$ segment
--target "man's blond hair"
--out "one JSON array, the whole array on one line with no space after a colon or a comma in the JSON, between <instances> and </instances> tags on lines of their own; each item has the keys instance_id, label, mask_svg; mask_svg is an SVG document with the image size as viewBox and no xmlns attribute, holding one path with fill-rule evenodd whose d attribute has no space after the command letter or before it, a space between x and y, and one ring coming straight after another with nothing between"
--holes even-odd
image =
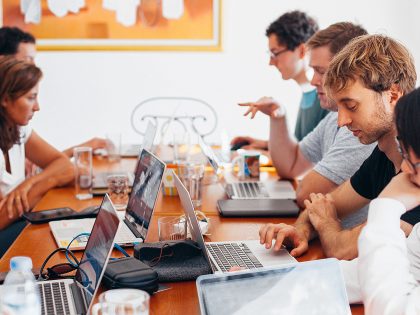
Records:
<instances>
[{"instance_id":1,"label":"man's blond hair","mask_svg":"<svg viewBox=\"0 0 420 315\"><path fill-rule=\"evenodd\" d=\"M325 75L324 87L325 87L327 94L338 92L346 88L348 84L358 80L367 88L375 91L379 93L390 89L393 84L396 84L402 93L407 94L415 88L416 78L416 73L413 58L407 49L399 42L389 37L382 35L365 35L356 38L343 48L332 60Z\"/></svg>"}]
</instances>

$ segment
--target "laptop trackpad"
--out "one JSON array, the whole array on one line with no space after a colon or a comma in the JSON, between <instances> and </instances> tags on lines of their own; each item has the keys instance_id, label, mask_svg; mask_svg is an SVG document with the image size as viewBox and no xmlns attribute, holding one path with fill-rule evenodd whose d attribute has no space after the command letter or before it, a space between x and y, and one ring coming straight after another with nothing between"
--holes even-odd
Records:
<instances>
[{"instance_id":1,"label":"laptop trackpad","mask_svg":"<svg viewBox=\"0 0 420 315\"><path fill-rule=\"evenodd\" d=\"M273 248L267 249L262 245L261 245L259 240L253 240L249 241L244 242L264 267L272 266L276 266L284 264L296 263L298 261L293 257L292 257L286 249L282 249L279 251L274 251Z\"/></svg>"}]
</instances>

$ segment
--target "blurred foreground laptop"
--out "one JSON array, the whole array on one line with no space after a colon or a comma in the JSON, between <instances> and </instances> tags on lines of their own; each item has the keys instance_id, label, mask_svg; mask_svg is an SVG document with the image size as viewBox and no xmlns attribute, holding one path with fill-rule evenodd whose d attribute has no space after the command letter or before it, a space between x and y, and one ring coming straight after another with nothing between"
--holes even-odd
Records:
<instances>
[{"instance_id":1,"label":"blurred foreground laptop","mask_svg":"<svg viewBox=\"0 0 420 315\"><path fill-rule=\"evenodd\" d=\"M154 209L157 197L160 189L163 176L166 165L151 153L143 149L137 164L134 182L125 213L125 216L115 239L116 243L122 246L130 246L144 241L147 235L150 222ZM70 241L77 235L81 233L89 233L94 223L94 219L76 219L72 220L65 220L48 222L56 242L59 247L67 247ZM71 250L83 249L86 245L88 237L81 237L71 243Z\"/></svg>"},{"instance_id":2,"label":"blurred foreground laptop","mask_svg":"<svg viewBox=\"0 0 420 315\"><path fill-rule=\"evenodd\" d=\"M224 189L229 198L234 199L291 199L296 200L296 193L292 185L289 181L272 181L268 182L252 181L237 181L239 182L224 183ZM219 170L221 163L210 146L205 143L203 139L199 136L199 144L202 151L206 156L210 164L213 168L216 174Z\"/></svg>"},{"instance_id":3,"label":"blurred foreground laptop","mask_svg":"<svg viewBox=\"0 0 420 315\"><path fill-rule=\"evenodd\" d=\"M122 145L121 150L121 156L124 157L137 157L141 149L145 149L151 152L153 152L153 146L154 140L156 136L157 130L157 123L156 125L149 121L148 122L143 139L143 143L140 145L138 144L134 144Z\"/></svg>"},{"instance_id":4,"label":"blurred foreground laptop","mask_svg":"<svg viewBox=\"0 0 420 315\"><path fill-rule=\"evenodd\" d=\"M247 315L262 314L302 314L309 315L313 314L332 315L350 315L351 311L345 287L344 280L338 260L334 259L325 259L321 260L311 261L286 266L223 274L200 276L196 281L200 307L201 315L226 315L236 314Z\"/></svg>"},{"instance_id":5,"label":"blurred foreground laptop","mask_svg":"<svg viewBox=\"0 0 420 315\"><path fill-rule=\"evenodd\" d=\"M176 174L174 173L175 184L182 204L191 234L192 239L198 243L206 259L214 272L218 271L227 272L232 266L239 266L248 269L253 269L268 266L273 266L294 263L297 261L290 255L286 249L282 249L276 252L272 249L268 250L261 244L259 240L252 240L228 242L209 242L205 243L193 206L189 193Z\"/></svg>"},{"instance_id":6,"label":"blurred foreground laptop","mask_svg":"<svg viewBox=\"0 0 420 315\"><path fill-rule=\"evenodd\" d=\"M75 275L75 279L70 279L43 281L38 284L40 289L42 314L88 314L90 310L99 287L111 253L120 221L109 197L105 195L101 205L85 250Z\"/></svg>"}]
</instances>

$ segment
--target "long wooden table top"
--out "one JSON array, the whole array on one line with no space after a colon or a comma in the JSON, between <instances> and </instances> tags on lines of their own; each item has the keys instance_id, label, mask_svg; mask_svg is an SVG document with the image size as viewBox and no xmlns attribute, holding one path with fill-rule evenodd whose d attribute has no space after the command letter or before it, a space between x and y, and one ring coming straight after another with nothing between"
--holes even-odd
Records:
<instances>
[{"instance_id":1,"label":"long wooden table top","mask_svg":"<svg viewBox=\"0 0 420 315\"><path fill-rule=\"evenodd\" d=\"M261 225L268 223L278 223L282 222L292 224L296 218L226 218L219 216L216 207L216 200L226 198L222 186L213 181L211 176L207 176L203 190L203 202L202 209L210 219L210 235L206 237L206 241L216 241L258 239L258 232ZM21 255L32 257L34 267L40 267L47 255L57 247L47 223L39 225L28 225L5 254L0 261L0 272L8 271L10 258ZM168 284L171 289L152 295L150 309L150 314L199 314L198 297L194 280ZM48 192L35 208L34 211L65 206L69 206L75 210L79 210L92 205L98 205L102 199L99 197L84 201L77 200L74 196L74 187L65 188L55 189ZM158 241L157 226L157 219L163 216L184 214L178 196L164 196L160 192L146 241ZM95 169L108 170L113 170L117 168L128 169L134 169L135 159L125 159L115 165L109 165L106 160L95 159ZM298 261L304 261L325 258L318 240L310 243L309 251L299 258ZM50 265L66 261L65 255L60 253L51 260ZM352 314L364 314L363 306L355 304L352 308ZM274 181L276 176L271 172L262 174L263 177L271 177Z\"/></svg>"}]
</instances>

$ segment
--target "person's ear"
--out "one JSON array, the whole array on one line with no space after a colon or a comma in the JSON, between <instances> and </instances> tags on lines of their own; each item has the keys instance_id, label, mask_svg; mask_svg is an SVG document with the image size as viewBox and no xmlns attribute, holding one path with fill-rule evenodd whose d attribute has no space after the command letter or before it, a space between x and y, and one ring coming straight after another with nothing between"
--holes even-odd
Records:
<instances>
[{"instance_id":1,"label":"person's ear","mask_svg":"<svg viewBox=\"0 0 420 315\"><path fill-rule=\"evenodd\" d=\"M296 48L298 51L298 55L300 59L303 59L305 57L307 50L306 44L302 43Z\"/></svg>"},{"instance_id":2,"label":"person's ear","mask_svg":"<svg viewBox=\"0 0 420 315\"><path fill-rule=\"evenodd\" d=\"M390 96L389 103L390 101L390 106L394 109L398 101L404 94L399 85L395 83L393 84L392 84L389 90Z\"/></svg>"}]
</instances>

